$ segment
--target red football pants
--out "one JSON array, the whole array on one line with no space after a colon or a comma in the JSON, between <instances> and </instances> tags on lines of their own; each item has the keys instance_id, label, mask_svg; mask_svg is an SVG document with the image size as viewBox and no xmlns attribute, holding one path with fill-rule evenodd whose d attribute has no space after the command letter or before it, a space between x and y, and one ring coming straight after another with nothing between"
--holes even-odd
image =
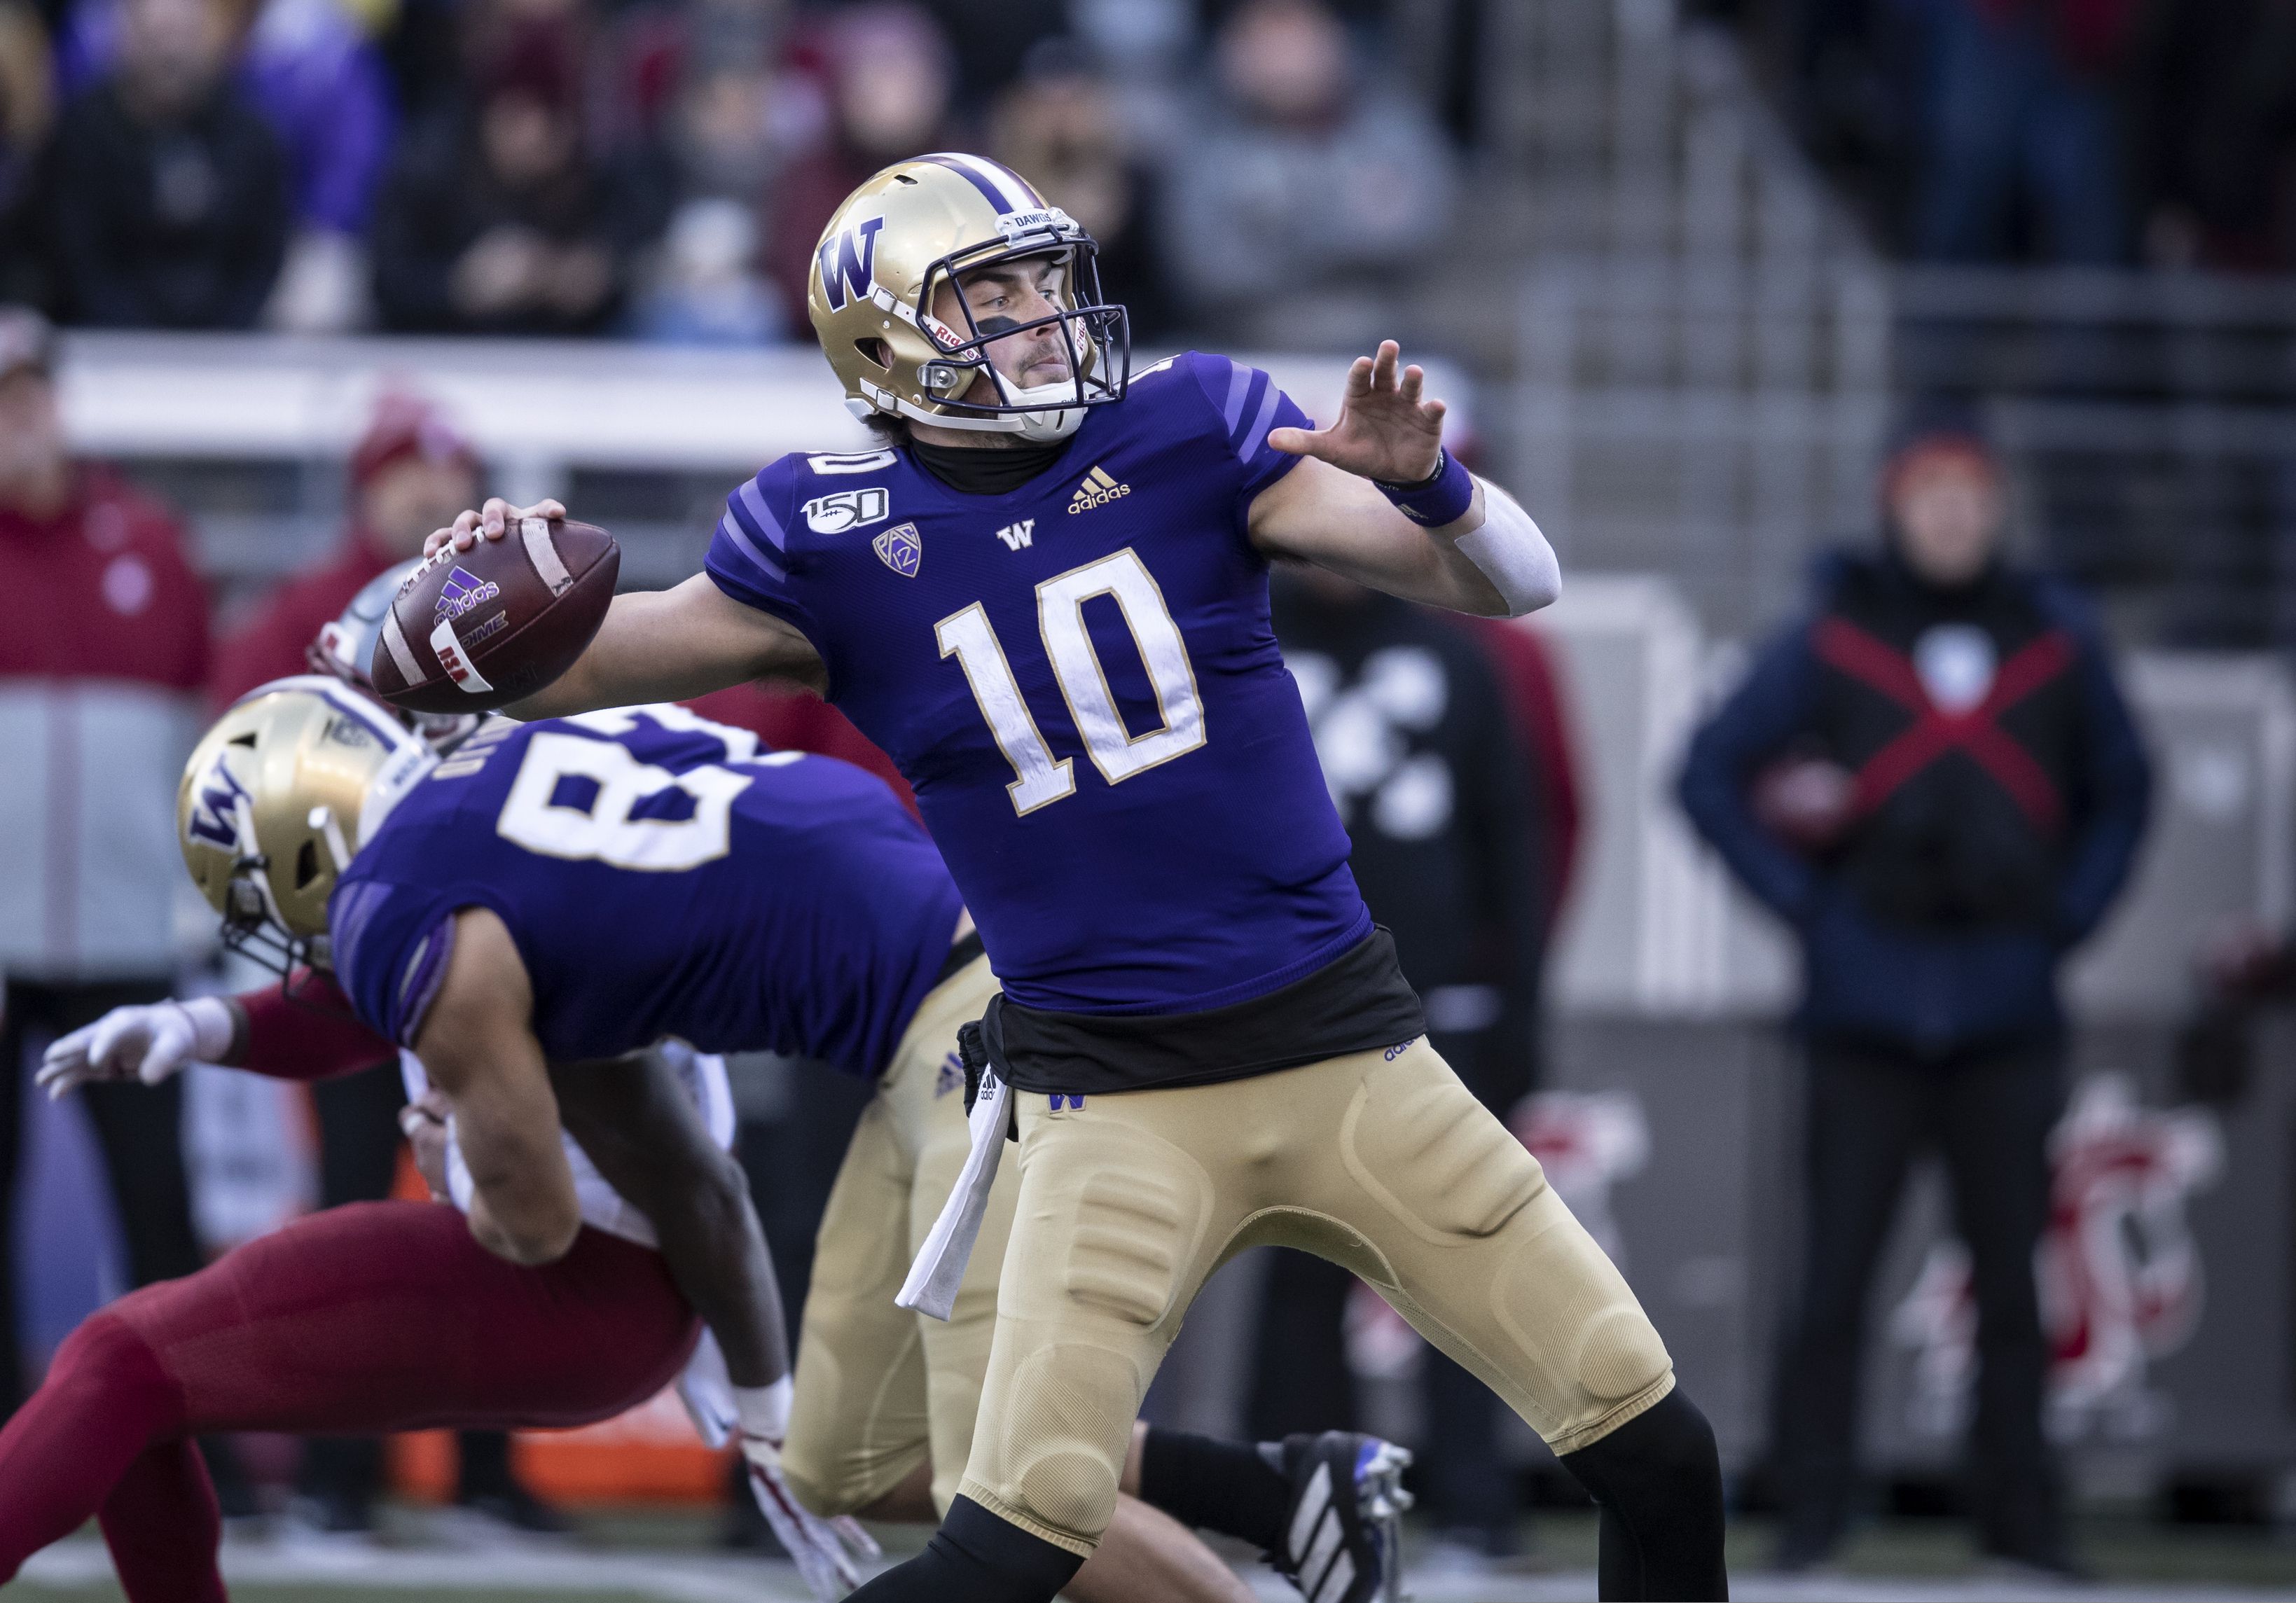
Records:
<instances>
[{"instance_id":1,"label":"red football pants","mask_svg":"<svg viewBox=\"0 0 2296 1603\"><path fill-rule=\"evenodd\" d=\"M44 1385L0 1432L0 1583L14 1576L27 1558L96 1516L131 1603L204 1603L226 1597L215 1560L220 1529L215 1496L192 1435L227 1430L372 1434L432 1427L496 1428L571 1426L610 1417L652 1396L678 1373L698 1338L699 1325L657 1253L586 1226L565 1257L538 1269L518 1266L486 1252L456 1210L427 1202L357 1203L308 1216L234 1251L196 1275L142 1288L93 1315L60 1347Z\"/></svg>"}]
</instances>

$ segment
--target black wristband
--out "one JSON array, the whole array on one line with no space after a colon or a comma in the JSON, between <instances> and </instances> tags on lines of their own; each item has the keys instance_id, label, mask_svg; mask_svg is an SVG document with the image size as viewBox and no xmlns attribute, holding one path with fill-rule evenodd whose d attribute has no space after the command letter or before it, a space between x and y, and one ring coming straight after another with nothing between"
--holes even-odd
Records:
<instances>
[{"instance_id":1,"label":"black wristband","mask_svg":"<svg viewBox=\"0 0 2296 1603\"><path fill-rule=\"evenodd\" d=\"M1472 503L1474 478L1445 447L1439 450L1438 466L1433 474L1417 483L1402 485L1374 480L1382 494L1409 519L1425 527L1442 527L1463 518Z\"/></svg>"}]
</instances>

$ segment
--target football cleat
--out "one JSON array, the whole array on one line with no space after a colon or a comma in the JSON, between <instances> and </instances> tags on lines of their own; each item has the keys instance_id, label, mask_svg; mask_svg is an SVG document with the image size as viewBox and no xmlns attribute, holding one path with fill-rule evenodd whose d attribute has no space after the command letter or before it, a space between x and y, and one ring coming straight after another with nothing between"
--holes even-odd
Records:
<instances>
[{"instance_id":1,"label":"football cleat","mask_svg":"<svg viewBox=\"0 0 2296 1603\"><path fill-rule=\"evenodd\" d=\"M1313 1435L1301 1434L1259 1445L1261 1456L1286 1476L1292 1490L1282 1551L1268 1555L1270 1563L1297 1587L1308 1603L1401 1603L1400 1516L1414 1501L1400 1484L1401 1473L1413 1462L1412 1452L1380 1438L1360 1433L1332 1431Z\"/></svg>"}]
</instances>

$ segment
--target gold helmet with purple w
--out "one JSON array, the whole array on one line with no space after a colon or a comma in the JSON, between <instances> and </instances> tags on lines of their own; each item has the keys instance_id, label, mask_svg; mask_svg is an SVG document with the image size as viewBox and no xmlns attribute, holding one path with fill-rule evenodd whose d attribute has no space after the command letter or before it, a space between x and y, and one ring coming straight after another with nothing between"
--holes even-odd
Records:
<instances>
[{"instance_id":1,"label":"gold helmet with purple w","mask_svg":"<svg viewBox=\"0 0 2296 1603\"><path fill-rule=\"evenodd\" d=\"M817 246L808 284L810 320L857 417L899 417L945 428L1011 433L1040 442L1064 438L1080 426L1086 408L1122 398L1129 375L1129 330L1125 309L1102 299L1094 239L1011 168L980 157L955 152L927 155L888 167L860 185L832 217Z\"/></svg>"}]
</instances>

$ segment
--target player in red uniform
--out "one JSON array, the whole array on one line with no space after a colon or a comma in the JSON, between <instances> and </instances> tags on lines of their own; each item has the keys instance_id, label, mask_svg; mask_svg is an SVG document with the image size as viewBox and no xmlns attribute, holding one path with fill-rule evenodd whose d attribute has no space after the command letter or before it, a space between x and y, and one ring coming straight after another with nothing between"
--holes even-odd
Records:
<instances>
[{"instance_id":1,"label":"player in red uniform","mask_svg":"<svg viewBox=\"0 0 2296 1603\"><path fill-rule=\"evenodd\" d=\"M0 1581L13 1576L27 1558L96 1516L132 1603L224 1599L216 1558L219 1529L215 1495L191 1438L206 1431L356 1432L571 1426L612 1416L652 1396L687 1364L701 1329L663 1253L586 1222L562 1256L528 1267L487 1250L459 1211L430 1203L359 1203L310 1215L236 1249L198 1274L140 1289L90 1317L59 1350L45 1384L0 1433ZM786 1388L787 1354L769 1264L738 1170L709 1139L668 1059L654 1054L639 1072L598 1074L559 1089L562 1106L603 1172L611 1167L665 1235L700 1246L687 1260L711 1265L728 1293L712 1303L729 1373ZM248 1067L298 1077L373 1062L376 1041L333 1055L292 1002L237 1012ZM444 1130L436 1102L407 1112L436 1189L446 1188ZM230 1043L208 1043L203 1055L233 1056ZM620 1132L611 1148L594 1133Z\"/></svg>"}]
</instances>

